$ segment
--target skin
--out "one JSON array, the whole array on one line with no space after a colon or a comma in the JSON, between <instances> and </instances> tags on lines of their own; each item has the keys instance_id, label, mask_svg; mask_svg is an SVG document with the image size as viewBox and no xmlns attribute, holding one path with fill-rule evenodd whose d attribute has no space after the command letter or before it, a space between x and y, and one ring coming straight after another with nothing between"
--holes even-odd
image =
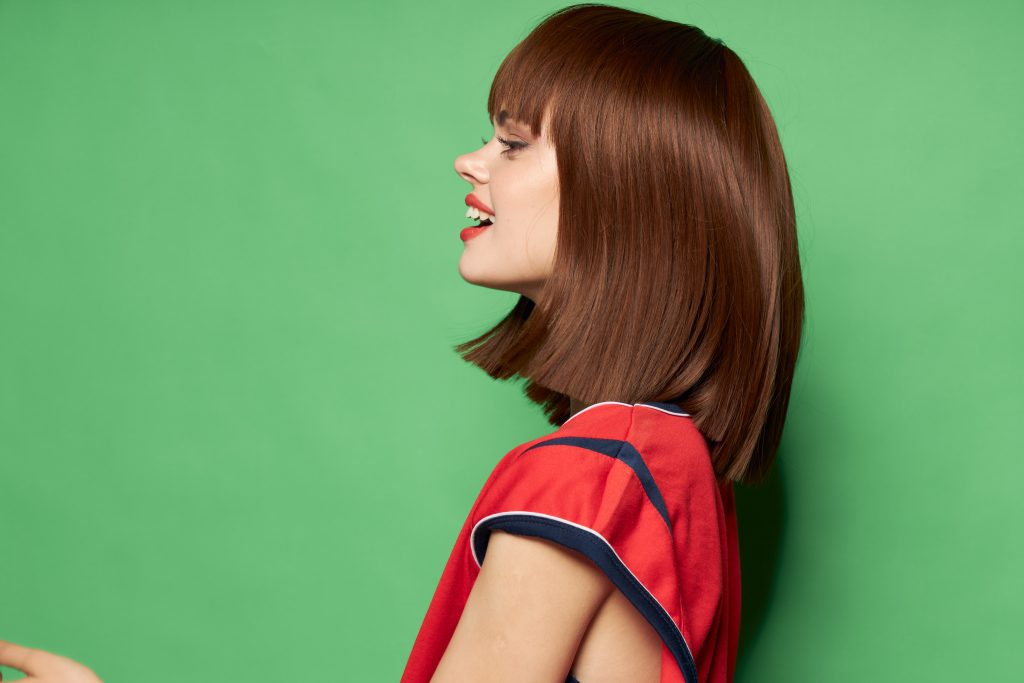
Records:
<instances>
[{"instance_id":1,"label":"skin","mask_svg":"<svg viewBox=\"0 0 1024 683\"><path fill-rule=\"evenodd\" d=\"M459 266L460 275L471 284L520 293L535 301L552 271L557 231L559 206L557 165L554 147L543 128L540 137L532 137L528 127L510 119L503 126L494 122L495 135L480 148L457 157L454 164L456 172L472 186L472 193L495 212L492 226L465 243ZM506 147L502 139L513 147Z\"/></svg>"},{"instance_id":2,"label":"skin","mask_svg":"<svg viewBox=\"0 0 1024 683\"><path fill-rule=\"evenodd\" d=\"M588 558L548 540L493 530L487 546L487 553L451 639L430 683L463 683L467 681L487 681L491 683L562 683L570 671L582 683L657 683L660 679L661 640L651 626Z\"/></svg>"},{"instance_id":3,"label":"skin","mask_svg":"<svg viewBox=\"0 0 1024 683\"><path fill-rule=\"evenodd\" d=\"M564 681L587 627L613 588L602 573L581 555L568 552L548 540L493 531L488 544L487 555L450 642L432 678L432 683L450 683L474 681L538 683Z\"/></svg>"},{"instance_id":4,"label":"skin","mask_svg":"<svg viewBox=\"0 0 1024 683\"><path fill-rule=\"evenodd\" d=\"M587 557L546 539L492 530L487 553L452 637L430 683L457 683L475 681L530 683L562 683L570 671L583 683L656 683L660 678L661 639L639 612ZM536 300L552 270L558 223L558 182L555 150L542 127L540 138L531 137L528 128L513 121L495 125L495 136L478 149L455 159L455 171L472 185L472 193L495 212L494 225L466 243L459 264L460 275L471 284L516 292ZM571 397L570 412L574 414L587 405ZM500 138L518 148L510 151Z\"/></svg>"},{"instance_id":5,"label":"skin","mask_svg":"<svg viewBox=\"0 0 1024 683\"><path fill-rule=\"evenodd\" d=\"M18 682L31 683L103 683L88 667L70 659L48 652L0 640L0 665L12 668L27 675Z\"/></svg>"}]
</instances>

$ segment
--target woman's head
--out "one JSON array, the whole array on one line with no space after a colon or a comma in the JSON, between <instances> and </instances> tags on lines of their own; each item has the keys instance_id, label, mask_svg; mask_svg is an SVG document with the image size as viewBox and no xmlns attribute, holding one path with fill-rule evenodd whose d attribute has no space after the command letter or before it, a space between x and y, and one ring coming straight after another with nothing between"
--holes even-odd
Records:
<instances>
[{"instance_id":1,"label":"woman's head","mask_svg":"<svg viewBox=\"0 0 1024 683\"><path fill-rule=\"evenodd\" d=\"M769 470L781 436L803 323L803 295L792 197L785 160L770 111L738 55L697 28L604 4L573 5L550 14L503 60L486 103L498 137L531 145L503 156L497 138L457 160L455 169L473 185L471 193L495 211L494 225L465 244L459 270L468 281L521 293L518 303L493 329L455 349L495 378L524 377L527 397L543 406L551 424L561 424L569 414L569 396L583 403L665 401L681 405L709 441L717 474L736 481L757 481Z\"/></svg>"}]
</instances>

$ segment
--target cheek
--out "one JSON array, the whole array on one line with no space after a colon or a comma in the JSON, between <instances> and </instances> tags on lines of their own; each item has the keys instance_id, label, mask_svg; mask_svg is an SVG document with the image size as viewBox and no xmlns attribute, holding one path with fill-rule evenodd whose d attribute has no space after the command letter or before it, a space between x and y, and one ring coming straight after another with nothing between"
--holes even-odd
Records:
<instances>
[{"instance_id":1,"label":"cheek","mask_svg":"<svg viewBox=\"0 0 1024 683\"><path fill-rule=\"evenodd\" d=\"M527 249L530 263L533 269L545 273L550 273L554 260L554 254L557 242L557 214L545 216L534 225L527 236Z\"/></svg>"}]
</instances>

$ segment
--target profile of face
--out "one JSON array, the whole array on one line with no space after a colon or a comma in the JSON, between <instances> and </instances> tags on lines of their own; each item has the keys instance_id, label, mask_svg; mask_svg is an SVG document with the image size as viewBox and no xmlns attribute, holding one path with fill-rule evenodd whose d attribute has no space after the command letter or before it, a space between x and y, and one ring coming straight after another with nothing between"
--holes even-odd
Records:
<instances>
[{"instance_id":1,"label":"profile of face","mask_svg":"<svg viewBox=\"0 0 1024 683\"><path fill-rule=\"evenodd\" d=\"M476 150L457 156L454 165L456 172L473 186L466 198L467 205L476 205L491 216L492 225L481 230L463 230L464 247L459 263L459 273L467 282L486 287L516 292L536 301L552 271L556 243L559 209L558 175L555 151L544 127L539 137L532 136L529 127L512 119L500 123L493 121L495 135Z\"/></svg>"}]
</instances>

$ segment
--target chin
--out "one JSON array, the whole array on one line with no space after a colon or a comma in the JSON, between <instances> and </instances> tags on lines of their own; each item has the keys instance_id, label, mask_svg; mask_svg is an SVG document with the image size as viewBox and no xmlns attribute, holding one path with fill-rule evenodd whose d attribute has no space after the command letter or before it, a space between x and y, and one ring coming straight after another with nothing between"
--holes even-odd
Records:
<instances>
[{"instance_id":1,"label":"chin","mask_svg":"<svg viewBox=\"0 0 1024 683\"><path fill-rule=\"evenodd\" d=\"M501 278L495 276L495 269L478 259L474 259L469 250L465 250L459 261L459 274L467 283L486 288L520 294L532 299L531 294L535 288L524 282L522 278L510 277Z\"/></svg>"},{"instance_id":2,"label":"chin","mask_svg":"<svg viewBox=\"0 0 1024 683\"><path fill-rule=\"evenodd\" d=\"M519 288L512 284L495 280L492 276L476 272L472 269L467 267L460 261L459 271L460 275L467 283L486 288L504 291L519 292Z\"/></svg>"},{"instance_id":3,"label":"chin","mask_svg":"<svg viewBox=\"0 0 1024 683\"><path fill-rule=\"evenodd\" d=\"M466 262L473 259L468 258L465 251L459 261L458 268L460 276L468 283L480 286L488 286L485 275L472 266L474 265Z\"/></svg>"}]
</instances>

